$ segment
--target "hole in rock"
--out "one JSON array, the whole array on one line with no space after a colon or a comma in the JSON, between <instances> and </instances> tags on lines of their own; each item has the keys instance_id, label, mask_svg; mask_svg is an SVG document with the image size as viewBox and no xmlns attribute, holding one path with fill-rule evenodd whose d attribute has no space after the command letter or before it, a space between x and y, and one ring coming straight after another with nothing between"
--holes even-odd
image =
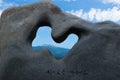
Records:
<instances>
[{"instance_id":1,"label":"hole in rock","mask_svg":"<svg viewBox=\"0 0 120 80\"><path fill-rule=\"evenodd\" d=\"M78 39L77 35L73 34L70 34L67 38L66 40L61 43L57 43L52 39L51 32L52 29L50 27L44 26L45 27L41 27L37 30L36 35L36 36L32 42L32 46L33 50L38 51L41 49L45 48L49 50L56 59L60 59L64 57L74 45L78 40Z\"/></svg>"}]
</instances>

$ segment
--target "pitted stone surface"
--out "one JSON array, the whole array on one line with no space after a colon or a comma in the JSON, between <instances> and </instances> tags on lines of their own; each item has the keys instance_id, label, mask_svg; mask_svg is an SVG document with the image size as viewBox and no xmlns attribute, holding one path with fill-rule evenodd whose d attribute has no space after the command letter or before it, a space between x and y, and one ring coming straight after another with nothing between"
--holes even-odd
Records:
<instances>
[{"instance_id":1,"label":"pitted stone surface","mask_svg":"<svg viewBox=\"0 0 120 80\"><path fill-rule=\"evenodd\" d=\"M92 23L81 19L68 13L62 12L60 8L55 5L51 2L47 1L43 1L43 2L34 3L34 4L16 7L5 10L2 14L0 21L0 80L120 80L120 29L120 25L118 25L114 23L109 21L98 23ZM50 26L52 29L52 34L51 32L53 39L57 42L61 42L65 40L69 34L74 33L80 38L76 44L75 44L66 57L60 60L56 60L51 54L48 50L44 49L40 51L33 51L31 47L31 42L34 38L36 33L36 30L41 26Z\"/></svg>"}]
</instances>

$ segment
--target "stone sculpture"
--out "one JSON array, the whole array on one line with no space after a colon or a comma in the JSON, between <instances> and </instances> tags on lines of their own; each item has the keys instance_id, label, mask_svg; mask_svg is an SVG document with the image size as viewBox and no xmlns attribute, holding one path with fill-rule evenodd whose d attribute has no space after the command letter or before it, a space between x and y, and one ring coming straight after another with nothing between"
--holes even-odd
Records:
<instances>
[{"instance_id":1,"label":"stone sculpture","mask_svg":"<svg viewBox=\"0 0 120 80\"><path fill-rule=\"evenodd\" d=\"M62 10L51 2L47 1L43 1L43 2L34 3L34 4L10 8L4 11L2 14L0 21L0 80L120 80L120 29L120 25L114 23L109 21L107 21L99 23L94 23L83 20L77 17L65 12L61 11ZM80 38L70 51L67 56L60 60L56 60L47 49L44 49L40 51L33 51L31 46L31 42L34 38L36 33L36 30L41 26L50 26L52 29L52 35L53 39L57 42L61 42L65 40L69 34L74 33Z\"/></svg>"}]
</instances>

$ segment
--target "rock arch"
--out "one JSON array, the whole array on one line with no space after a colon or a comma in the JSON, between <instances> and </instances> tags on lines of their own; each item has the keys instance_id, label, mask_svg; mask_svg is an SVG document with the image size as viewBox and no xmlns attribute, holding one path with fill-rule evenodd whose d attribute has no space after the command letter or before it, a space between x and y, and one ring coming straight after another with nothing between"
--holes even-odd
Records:
<instances>
[{"instance_id":1,"label":"rock arch","mask_svg":"<svg viewBox=\"0 0 120 80\"><path fill-rule=\"evenodd\" d=\"M94 23L83 20L77 17L67 13L61 11L57 6L52 3L48 1L44 1L42 2L34 3L34 4L16 7L5 10L2 15L0 21L0 80L49 80L47 79L56 80L109 80L119 80L120 78L120 65L119 67L120 61L120 43L120 37L119 39L120 31L120 27L119 25L109 21L98 23ZM71 50L68 56L61 60L57 60L52 57L48 50L42 50L38 52L34 52L31 48L30 41L34 38L34 34L37 28L42 25L52 26L52 35L53 39L57 42L61 42L65 40L67 36L71 33L74 33L82 36L80 40L79 39L77 43Z\"/></svg>"}]
</instances>

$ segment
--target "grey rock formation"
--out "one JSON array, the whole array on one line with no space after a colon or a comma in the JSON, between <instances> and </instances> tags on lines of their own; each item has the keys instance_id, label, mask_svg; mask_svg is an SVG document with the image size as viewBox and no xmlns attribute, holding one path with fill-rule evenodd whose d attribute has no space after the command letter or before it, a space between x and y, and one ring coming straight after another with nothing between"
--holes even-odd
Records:
<instances>
[{"instance_id":1,"label":"grey rock formation","mask_svg":"<svg viewBox=\"0 0 120 80\"><path fill-rule=\"evenodd\" d=\"M47 1L43 1L43 2L34 3L34 4L16 7L15 7L5 10L2 14L0 21L0 80L120 80L120 29L120 25L118 25L114 23L109 21L98 23L92 23L81 19L77 17L67 13L61 11L61 9L59 8L51 2ZM53 39L57 42L61 42L65 40L69 34L73 33L77 35L80 38L70 51L67 56L60 60L56 60L51 54L48 50L44 49L40 51L33 51L31 46L31 42L34 38L36 33L36 30L41 26L50 26L52 29L52 34L51 32Z\"/></svg>"}]
</instances>

